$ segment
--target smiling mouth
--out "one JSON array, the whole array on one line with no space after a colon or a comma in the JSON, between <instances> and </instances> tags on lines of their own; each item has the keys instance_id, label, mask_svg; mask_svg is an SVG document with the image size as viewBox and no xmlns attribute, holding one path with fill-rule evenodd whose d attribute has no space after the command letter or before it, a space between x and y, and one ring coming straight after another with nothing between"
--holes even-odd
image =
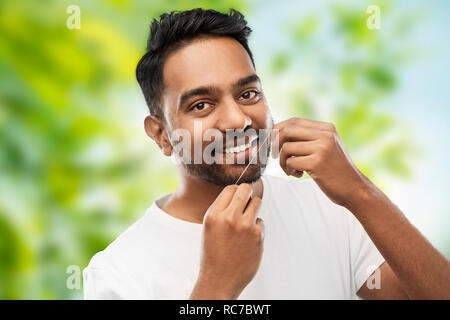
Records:
<instances>
[{"instance_id":1,"label":"smiling mouth","mask_svg":"<svg viewBox=\"0 0 450 320\"><path fill-rule=\"evenodd\" d=\"M232 147L225 148L224 153L227 154L238 153L250 148L253 144L255 144L258 138L256 135L254 136L249 137L249 141L248 142L244 144L240 144L236 146Z\"/></svg>"}]
</instances>

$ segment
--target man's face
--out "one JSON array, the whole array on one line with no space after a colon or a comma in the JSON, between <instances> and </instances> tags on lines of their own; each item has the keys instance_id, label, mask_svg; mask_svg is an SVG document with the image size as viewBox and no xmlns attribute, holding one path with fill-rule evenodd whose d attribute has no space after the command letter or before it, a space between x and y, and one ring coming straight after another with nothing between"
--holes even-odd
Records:
<instances>
[{"instance_id":1,"label":"man's face","mask_svg":"<svg viewBox=\"0 0 450 320\"><path fill-rule=\"evenodd\" d=\"M259 79L256 74L249 56L244 48L235 40L226 37L216 38L199 38L187 46L176 51L168 57L164 65L163 72L165 90L162 99L162 106L169 138L174 130L182 129L190 133L191 156L193 160L195 151L201 149L202 153L209 144L220 136L223 143L223 150L212 151L215 157L223 157L222 163L207 164L203 160L199 163L181 161L186 173L218 185L234 184L242 174L240 182L255 182L261 175L267 163L258 154L256 163L252 162L243 173L252 157L263 143L264 137L260 135L256 141L247 136L243 139L234 138L230 141L239 148L231 149L229 137L230 129L245 135L252 131L258 133L260 129L271 129L273 122ZM215 132L215 136L211 140L205 139L205 132ZM251 147L242 150L244 145L250 143ZM194 146L195 141L200 141L201 146ZM244 158L244 163L236 161L239 158ZM269 151L267 147L267 139L263 149Z\"/></svg>"}]
</instances>

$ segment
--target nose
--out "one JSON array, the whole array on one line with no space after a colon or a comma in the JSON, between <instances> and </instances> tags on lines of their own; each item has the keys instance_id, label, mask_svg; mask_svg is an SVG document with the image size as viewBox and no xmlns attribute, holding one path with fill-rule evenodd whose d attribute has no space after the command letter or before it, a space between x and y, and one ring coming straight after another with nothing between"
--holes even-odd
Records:
<instances>
[{"instance_id":1,"label":"nose","mask_svg":"<svg viewBox=\"0 0 450 320\"><path fill-rule=\"evenodd\" d=\"M226 130L243 130L252 124L251 120L242 110L240 106L236 102L232 101L222 106L217 126L222 132L226 132Z\"/></svg>"}]
</instances>

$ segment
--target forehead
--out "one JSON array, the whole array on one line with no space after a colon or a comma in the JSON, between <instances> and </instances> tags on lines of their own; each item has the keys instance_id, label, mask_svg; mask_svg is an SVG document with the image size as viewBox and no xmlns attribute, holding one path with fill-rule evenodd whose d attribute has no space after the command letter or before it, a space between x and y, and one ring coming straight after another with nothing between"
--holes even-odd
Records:
<instances>
[{"instance_id":1,"label":"forehead","mask_svg":"<svg viewBox=\"0 0 450 320\"><path fill-rule=\"evenodd\" d=\"M218 38L201 38L178 50L169 56L164 65L163 71L165 94L172 95L177 95L188 90L201 86L213 85L221 88L225 90L238 79L239 79L255 72L249 55L239 42L233 39L225 37Z\"/></svg>"}]
</instances>

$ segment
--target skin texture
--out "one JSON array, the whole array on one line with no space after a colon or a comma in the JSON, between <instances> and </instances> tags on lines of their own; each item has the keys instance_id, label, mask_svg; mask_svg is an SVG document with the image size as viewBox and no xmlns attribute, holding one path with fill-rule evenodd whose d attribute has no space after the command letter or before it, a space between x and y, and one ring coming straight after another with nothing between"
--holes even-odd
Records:
<instances>
[{"instance_id":1,"label":"skin texture","mask_svg":"<svg viewBox=\"0 0 450 320\"><path fill-rule=\"evenodd\" d=\"M257 212L261 204L261 198L252 195L252 187L248 184L240 184L239 186L230 185L225 188L206 212L204 220L205 230L203 234L203 251L200 274L200 278L191 296L192 299L201 298L220 298L221 294L223 298L233 299L237 298L244 288L253 278L259 266L263 251L264 231L263 219L257 218ZM215 290L205 292L208 288ZM221 287L220 291L216 290Z\"/></svg>"},{"instance_id":2,"label":"skin texture","mask_svg":"<svg viewBox=\"0 0 450 320\"><path fill-rule=\"evenodd\" d=\"M358 170L347 153L334 125L328 123L298 118L294 118L276 124L273 129L278 129L279 145L273 146L275 154L279 153L281 166L286 173L300 178L305 170L311 176L326 195L334 202L349 209L361 223L374 243L387 261L380 267L381 277L381 289L370 289L364 285L358 292L359 297L369 299L450 298L450 264L407 220L398 208ZM162 101L165 121L149 115L145 120L145 131L158 145L166 156L171 156L173 149L169 133L176 128L187 129L194 137L194 120L202 121L203 130L214 128L223 133L228 129L241 129L250 120L252 128L271 128L272 119L260 82L253 82L237 89L232 86L240 79L256 74L247 52L237 41L229 38L202 38L171 54L166 61L163 70L165 88ZM264 221L255 218L263 192L261 180L257 179L253 184L232 185L225 188L202 179L181 164L177 166L180 179L180 185L161 208L169 214L183 220L203 224L203 247L199 277L191 295L191 299L236 299L258 270L263 250ZM179 106L180 96L187 90L208 85L217 87L215 93L192 97L185 105ZM235 181L242 172L245 165L222 165L223 177ZM258 177L261 168L256 165L251 165L245 175L245 179ZM257 89L260 93L259 98L246 92ZM191 111L185 111L201 102L205 103Z\"/></svg>"},{"instance_id":3,"label":"skin texture","mask_svg":"<svg viewBox=\"0 0 450 320\"><path fill-rule=\"evenodd\" d=\"M227 38L202 38L170 55L164 65L163 71L165 88L162 98L165 122L152 116L146 117L144 124L147 133L158 145L166 156L171 156L173 149L169 136L174 129L183 129L188 131L192 137L198 137L194 131L194 121L202 121L202 133L209 129L215 129L224 134L227 129L242 129L245 125L246 121L250 120L254 129L260 129L271 128L272 119L267 102L262 91L261 82L253 82L234 91L232 87L238 80L255 74L255 70L246 51L237 41ZM180 183L178 188L162 208L175 217L192 222L202 223L205 212L222 190L224 186L215 185L189 173L183 165L178 165L177 169L179 173ZM188 100L183 106L179 106L179 100L184 92L199 87L208 85L215 86L219 92L215 94L198 96ZM235 165L223 165L221 169L225 175L230 176L232 181L236 181L246 165ZM244 178L254 176L259 170L256 165L250 165ZM187 108L195 106L201 102L205 102L204 109L187 112ZM245 94L253 90L261 91L260 97L255 98L253 93ZM257 180L256 185L262 184Z\"/></svg>"}]
</instances>

